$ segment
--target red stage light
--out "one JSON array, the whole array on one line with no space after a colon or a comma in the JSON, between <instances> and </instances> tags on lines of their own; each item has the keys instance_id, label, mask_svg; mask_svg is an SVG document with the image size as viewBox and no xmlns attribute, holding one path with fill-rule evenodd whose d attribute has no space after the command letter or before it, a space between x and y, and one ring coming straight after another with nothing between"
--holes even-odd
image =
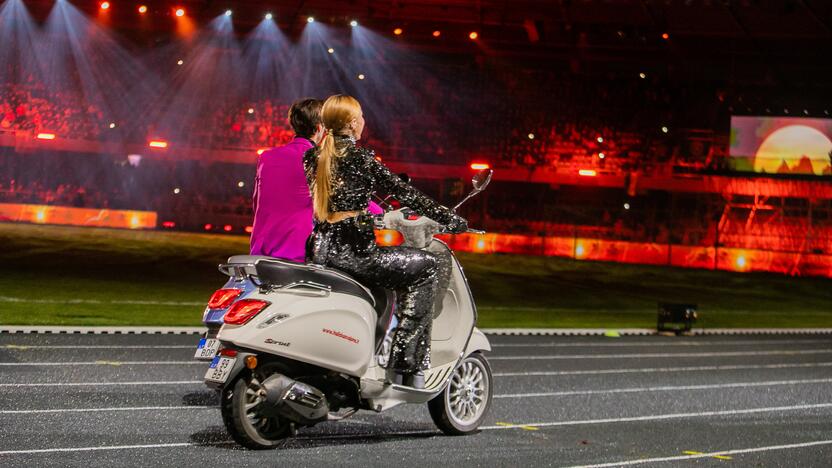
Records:
<instances>
[{"instance_id":1,"label":"red stage light","mask_svg":"<svg viewBox=\"0 0 832 468\"><path fill-rule=\"evenodd\" d=\"M469 38L472 40L476 40L478 37L478 33L474 31L469 34Z\"/></svg>"},{"instance_id":2,"label":"red stage light","mask_svg":"<svg viewBox=\"0 0 832 468\"><path fill-rule=\"evenodd\" d=\"M475 243L474 247L474 251L477 252L481 252L485 251L487 245L485 239L486 238L480 237Z\"/></svg>"},{"instance_id":3,"label":"red stage light","mask_svg":"<svg viewBox=\"0 0 832 468\"><path fill-rule=\"evenodd\" d=\"M100 4L100 9L102 10L106 10L110 8L110 3L105 1Z\"/></svg>"},{"instance_id":4,"label":"red stage light","mask_svg":"<svg viewBox=\"0 0 832 468\"><path fill-rule=\"evenodd\" d=\"M476 163L476 162L470 164L470 168L474 170L482 170L489 169L490 165L487 163Z\"/></svg>"},{"instance_id":5,"label":"red stage light","mask_svg":"<svg viewBox=\"0 0 832 468\"><path fill-rule=\"evenodd\" d=\"M223 228L225 232L229 232L232 231L233 227L230 225L225 225Z\"/></svg>"},{"instance_id":6,"label":"red stage light","mask_svg":"<svg viewBox=\"0 0 832 468\"><path fill-rule=\"evenodd\" d=\"M253 227L251 226L246 226L244 229L245 232L248 233L252 233L253 231Z\"/></svg>"},{"instance_id":7,"label":"red stage light","mask_svg":"<svg viewBox=\"0 0 832 468\"><path fill-rule=\"evenodd\" d=\"M204 225L204 230L209 231L213 228L213 225L209 223Z\"/></svg>"},{"instance_id":8,"label":"red stage light","mask_svg":"<svg viewBox=\"0 0 832 468\"><path fill-rule=\"evenodd\" d=\"M171 221L166 221L162 223L162 226L165 228L171 229L175 227L176 226L175 222Z\"/></svg>"},{"instance_id":9,"label":"red stage light","mask_svg":"<svg viewBox=\"0 0 832 468\"><path fill-rule=\"evenodd\" d=\"M395 28L393 32L396 35L401 35L403 32L402 28Z\"/></svg>"},{"instance_id":10,"label":"red stage light","mask_svg":"<svg viewBox=\"0 0 832 468\"><path fill-rule=\"evenodd\" d=\"M668 40L670 36L669 35L668 33L663 33L661 37L665 40Z\"/></svg>"},{"instance_id":11,"label":"red stage light","mask_svg":"<svg viewBox=\"0 0 832 468\"><path fill-rule=\"evenodd\" d=\"M175 10L175 14L177 17L181 17L185 15L185 11L183 8L179 8Z\"/></svg>"},{"instance_id":12,"label":"red stage light","mask_svg":"<svg viewBox=\"0 0 832 468\"><path fill-rule=\"evenodd\" d=\"M257 154L260 155L262 155L266 150L267 152L268 148L261 148L257 150Z\"/></svg>"},{"instance_id":13,"label":"red stage light","mask_svg":"<svg viewBox=\"0 0 832 468\"><path fill-rule=\"evenodd\" d=\"M579 175L584 176L588 176L593 177L597 175L597 172L594 170L586 169L582 169L578 171Z\"/></svg>"},{"instance_id":14,"label":"red stage light","mask_svg":"<svg viewBox=\"0 0 832 468\"><path fill-rule=\"evenodd\" d=\"M437 30L436 30L432 32L433 37L440 37L441 35L441 31Z\"/></svg>"},{"instance_id":15,"label":"red stage light","mask_svg":"<svg viewBox=\"0 0 832 468\"><path fill-rule=\"evenodd\" d=\"M36 137L37 139L44 140L55 140L57 136L53 133L38 133Z\"/></svg>"},{"instance_id":16,"label":"red stage light","mask_svg":"<svg viewBox=\"0 0 832 468\"><path fill-rule=\"evenodd\" d=\"M380 161L378 162L382 162L382 158L379 156L375 156L375 160Z\"/></svg>"},{"instance_id":17,"label":"red stage light","mask_svg":"<svg viewBox=\"0 0 832 468\"><path fill-rule=\"evenodd\" d=\"M162 140L153 140L149 141L148 146L152 148L166 148L168 147L168 143L166 141Z\"/></svg>"},{"instance_id":18,"label":"red stage light","mask_svg":"<svg viewBox=\"0 0 832 468\"><path fill-rule=\"evenodd\" d=\"M148 7L144 5L140 5L142 6L139 6L138 11L141 14L143 14L147 12L148 11Z\"/></svg>"}]
</instances>

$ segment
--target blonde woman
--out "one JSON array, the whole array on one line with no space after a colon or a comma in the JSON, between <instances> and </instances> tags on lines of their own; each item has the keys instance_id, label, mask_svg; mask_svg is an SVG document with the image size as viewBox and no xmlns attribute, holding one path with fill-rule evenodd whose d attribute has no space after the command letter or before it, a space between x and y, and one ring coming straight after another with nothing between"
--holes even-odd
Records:
<instances>
[{"instance_id":1,"label":"blonde woman","mask_svg":"<svg viewBox=\"0 0 832 468\"><path fill-rule=\"evenodd\" d=\"M342 270L364 283L390 288L397 292L397 310L399 321L388 366L389 379L395 383L424 388L423 370L430 367L430 327L438 282L436 257L429 252L409 247L380 247L375 242L373 218L366 210L371 193L377 191L393 196L415 212L446 225L451 232L463 232L468 228L465 220L403 181L374 157L374 151L356 146L365 124L360 104L352 96L336 95L326 99L322 109L322 118L325 134L320 146L306 152L304 159L307 180L312 194L316 226L312 236L310 256L313 262Z\"/></svg>"}]
</instances>

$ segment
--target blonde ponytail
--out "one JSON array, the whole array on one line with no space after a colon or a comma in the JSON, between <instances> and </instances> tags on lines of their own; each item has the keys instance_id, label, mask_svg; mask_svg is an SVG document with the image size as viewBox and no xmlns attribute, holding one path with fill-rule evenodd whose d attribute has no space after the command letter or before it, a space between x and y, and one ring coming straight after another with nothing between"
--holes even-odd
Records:
<instances>
[{"instance_id":1,"label":"blonde ponytail","mask_svg":"<svg viewBox=\"0 0 832 468\"><path fill-rule=\"evenodd\" d=\"M361 108L359 102L351 96L343 95L335 95L328 98L322 106L321 117L326 133L320 145L314 184L312 188L314 217L319 221L326 221L330 215L330 198L332 187L332 173L336 158L342 156L338 151L335 144L335 135L349 135L349 122L361 116Z\"/></svg>"},{"instance_id":2,"label":"blonde ponytail","mask_svg":"<svg viewBox=\"0 0 832 468\"><path fill-rule=\"evenodd\" d=\"M315 218L319 221L326 221L330 214L329 203L332 180L332 166L333 160L336 156L336 151L334 138L331 132L327 131L320 145L320 150L318 156L315 180L313 191L313 208Z\"/></svg>"}]
</instances>

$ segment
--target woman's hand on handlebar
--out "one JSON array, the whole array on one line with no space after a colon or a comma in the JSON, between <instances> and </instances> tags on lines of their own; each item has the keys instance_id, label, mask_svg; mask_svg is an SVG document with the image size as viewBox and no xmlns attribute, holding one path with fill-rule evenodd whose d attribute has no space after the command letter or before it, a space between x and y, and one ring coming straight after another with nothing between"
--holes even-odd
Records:
<instances>
[{"instance_id":1,"label":"woman's hand on handlebar","mask_svg":"<svg viewBox=\"0 0 832 468\"><path fill-rule=\"evenodd\" d=\"M455 214L450 223L448 223L446 227L448 232L455 234L459 234L464 233L468 230L468 225L467 220Z\"/></svg>"}]
</instances>

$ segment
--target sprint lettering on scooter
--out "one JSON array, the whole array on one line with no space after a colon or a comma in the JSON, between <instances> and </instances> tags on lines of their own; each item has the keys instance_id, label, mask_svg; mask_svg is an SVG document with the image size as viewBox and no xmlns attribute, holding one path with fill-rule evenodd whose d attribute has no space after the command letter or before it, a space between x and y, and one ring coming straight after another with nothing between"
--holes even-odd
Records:
<instances>
[{"instance_id":1,"label":"sprint lettering on scooter","mask_svg":"<svg viewBox=\"0 0 832 468\"><path fill-rule=\"evenodd\" d=\"M263 342L266 344L274 344L280 346L289 347L292 343L288 342L277 341L270 338L268 338Z\"/></svg>"},{"instance_id":2,"label":"sprint lettering on scooter","mask_svg":"<svg viewBox=\"0 0 832 468\"><path fill-rule=\"evenodd\" d=\"M328 329L325 328L321 330L323 333L330 334L335 336L357 344L359 343L359 340L355 338L337 331L335 331Z\"/></svg>"}]
</instances>

